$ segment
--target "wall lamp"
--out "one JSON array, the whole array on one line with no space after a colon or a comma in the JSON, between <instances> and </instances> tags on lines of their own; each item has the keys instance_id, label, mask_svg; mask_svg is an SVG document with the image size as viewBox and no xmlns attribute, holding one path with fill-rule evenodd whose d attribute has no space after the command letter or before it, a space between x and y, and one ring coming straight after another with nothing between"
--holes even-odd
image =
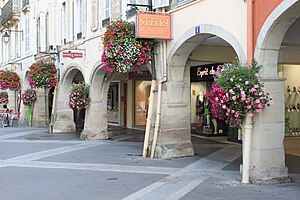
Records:
<instances>
[{"instance_id":1,"label":"wall lamp","mask_svg":"<svg viewBox=\"0 0 300 200\"><path fill-rule=\"evenodd\" d=\"M4 34L3 35L3 40L6 45L8 44L10 36L8 33L9 31L9 33L14 32L21 32L22 38L23 41L23 29L22 31L14 30L6 30Z\"/></svg>"}]
</instances>

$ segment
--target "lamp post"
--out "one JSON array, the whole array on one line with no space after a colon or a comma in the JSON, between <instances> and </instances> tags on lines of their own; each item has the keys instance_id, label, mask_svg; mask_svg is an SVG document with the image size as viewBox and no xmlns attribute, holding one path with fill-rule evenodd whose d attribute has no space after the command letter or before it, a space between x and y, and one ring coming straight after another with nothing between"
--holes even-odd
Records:
<instances>
[{"instance_id":1,"label":"lamp post","mask_svg":"<svg viewBox=\"0 0 300 200\"><path fill-rule=\"evenodd\" d=\"M3 40L6 45L7 45L9 41L9 37L10 37L7 31L6 31L3 36Z\"/></svg>"},{"instance_id":2,"label":"lamp post","mask_svg":"<svg viewBox=\"0 0 300 200\"><path fill-rule=\"evenodd\" d=\"M23 41L23 29L22 31L14 30L6 30L4 34L3 35L3 40L6 45L9 43L10 34L9 36L8 32L20 32L22 35L21 39L22 38Z\"/></svg>"}]
</instances>

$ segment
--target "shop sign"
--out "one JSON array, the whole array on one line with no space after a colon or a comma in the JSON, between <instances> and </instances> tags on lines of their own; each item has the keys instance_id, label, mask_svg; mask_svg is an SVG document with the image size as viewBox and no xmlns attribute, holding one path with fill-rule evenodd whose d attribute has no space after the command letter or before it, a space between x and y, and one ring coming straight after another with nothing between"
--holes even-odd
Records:
<instances>
[{"instance_id":1,"label":"shop sign","mask_svg":"<svg viewBox=\"0 0 300 200\"><path fill-rule=\"evenodd\" d=\"M172 39L172 28L171 15L169 14L155 14L151 13L139 12L138 14L137 12L136 27L135 25L136 31L136 37L139 38L160 39Z\"/></svg>"},{"instance_id":2,"label":"shop sign","mask_svg":"<svg viewBox=\"0 0 300 200\"><path fill-rule=\"evenodd\" d=\"M129 72L129 79L142 80L151 80L152 76L151 72L147 70L148 71L139 71Z\"/></svg>"},{"instance_id":3,"label":"shop sign","mask_svg":"<svg viewBox=\"0 0 300 200\"><path fill-rule=\"evenodd\" d=\"M190 72L191 82L211 81L213 81L213 76L215 73L217 69L217 67L221 64L210 64L208 65L204 65L190 68Z\"/></svg>"},{"instance_id":4,"label":"shop sign","mask_svg":"<svg viewBox=\"0 0 300 200\"><path fill-rule=\"evenodd\" d=\"M83 53L73 52L63 52L62 56L64 57L62 58L72 58L70 59L79 58L83 58Z\"/></svg>"}]
</instances>

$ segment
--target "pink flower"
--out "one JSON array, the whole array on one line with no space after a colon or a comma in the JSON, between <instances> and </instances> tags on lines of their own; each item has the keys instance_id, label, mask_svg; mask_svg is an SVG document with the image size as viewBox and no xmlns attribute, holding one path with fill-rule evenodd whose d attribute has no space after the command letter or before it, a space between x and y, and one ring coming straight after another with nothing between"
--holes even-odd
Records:
<instances>
[{"instance_id":1,"label":"pink flower","mask_svg":"<svg viewBox=\"0 0 300 200\"><path fill-rule=\"evenodd\" d=\"M260 103L260 99L256 99L255 103L256 102L258 105Z\"/></svg>"},{"instance_id":2,"label":"pink flower","mask_svg":"<svg viewBox=\"0 0 300 200\"><path fill-rule=\"evenodd\" d=\"M255 115L253 113L249 113L248 116L249 117L253 117Z\"/></svg>"},{"instance_id":3,"label":"pink flower","mask_svg":"<svg viewBox=\"0 0 300 200\"><path fill-rule=\"evenodd\" d=\"M233 90L234 89L230 89L229 91L231 94L235 94Z\"/></svg>"},{"instance_id":4,"label":"pink flower","mask_svg":"<svg viewBox=\"0 0 300 200\"><path fill-rule=\"evenodd\" d=\"M226 109L226 105L224 103L222 106L223 109Z\"/></svg>"},{"instance_id":5,"label":"pink flower","mask_svg":"<svg viewBox=\"0 0 300 200\"><path fill-rule=\"evenodd\" d=\"M260 85L256 84L254 86L255 89L259 88L259 86Z\"/></svg>"},{"instance_id":6,"label":"pink flower","mask_svg":"<svg viewBox=\"0 0 300 200\"><path fill-rule=\"evenodd\" d=\"M251 109L252 107L253 106L249 105L248 104L247 109Z\"/></svg>"},{"instance_id":7,"label":"pink flower","mask_svg":"<svg viewBox=\"0 0 300 200\"><path fill-rule=\"evenodd\" d=\"M249 83L249 81L245 81L245 85L248 85Z\"/></svg>"},{"instance_id":8,"label":"pink flower","mask_svg":"<svg viewBox=\"0 0 300 200\"><path fill-rule=\"evenodd\" d=\"M236 101L234 100L236 100L236 96L232 96L232 100Z\"/></svg>"}]
</instances>

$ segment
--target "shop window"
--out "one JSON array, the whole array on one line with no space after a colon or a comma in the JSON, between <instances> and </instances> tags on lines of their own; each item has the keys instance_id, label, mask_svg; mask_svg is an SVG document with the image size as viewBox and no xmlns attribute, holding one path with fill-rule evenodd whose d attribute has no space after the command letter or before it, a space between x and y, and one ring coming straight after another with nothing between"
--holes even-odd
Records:
<instances>
[{"instance_id":1,"label":"shop window","mask_svg":"<svg viewBox=\"0 0 300 200\"><path fill-rule=\"evenodd\" d=\"M151 81L140 80L136 80L135 83L135 106L134 110L135 116L135 125L138 126L146 126L146 122L148 110L150 93L151 83Z\"/></svg>"},{"instance_id":2,"label":"shop window","mask_svg":"<svg viewBox=\"0 0 300 200\"><path fill-rule=\"evenodd\" d=\"M284 78L286 78L285 85L285 135L288 136L300 136L300 119L299 121L300 115L300 87L298 75L300 72L300 66L298 65L282 65L280 71Z\"/></svg>"},{"instance_id":3,"label":"shop window","mask_svg":"<svg viewBox=\"0 0 300 200\"><path fill-rule=\"evenodd\" d=\"M108 122L115 123L119 123L119 83L111 83L109 89L108 88L107 98L107 102L108 118Z\"/></svg>"},{"instance_id":4,"label":"shop window","mask_svg":"<svg viewBox=\"0 0 300 200\"><path fill-rule=\"evenodd\" d=\"M190 113L191 119L191 129L192 133L201 135L206 136L226 136L228 131L228 127L224 121L218 119L213 117L210 110L210 104L208 100L205 96L205 93L211 89L213 80L213 72L219 64L212 64L208 65L204 65L195 67L191 67L190 71L191 89L191 115Z\"/></svg>"}]
</instances>

